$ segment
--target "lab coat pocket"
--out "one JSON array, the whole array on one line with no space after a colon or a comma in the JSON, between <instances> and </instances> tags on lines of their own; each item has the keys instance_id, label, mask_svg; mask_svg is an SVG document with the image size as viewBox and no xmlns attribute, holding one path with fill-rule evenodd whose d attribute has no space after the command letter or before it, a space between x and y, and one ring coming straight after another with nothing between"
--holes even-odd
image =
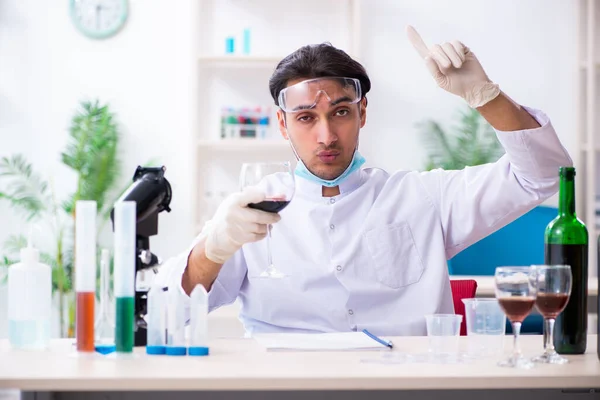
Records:
<instances>
[{"instance_id":1,"label":"lab coat pocket","mask_svg":"<svg viewBox=\"0 0 600 400\"><path fill-rule=\"evenodd\" d=\"M377 278L381 283L392 288L400 288L411 285L419 281L423 273L424 267L420 256L417 250L410 227L407 223L398 223L372 229L365 233L367 247L373 262Z\"/></svg>"}]
</instances>

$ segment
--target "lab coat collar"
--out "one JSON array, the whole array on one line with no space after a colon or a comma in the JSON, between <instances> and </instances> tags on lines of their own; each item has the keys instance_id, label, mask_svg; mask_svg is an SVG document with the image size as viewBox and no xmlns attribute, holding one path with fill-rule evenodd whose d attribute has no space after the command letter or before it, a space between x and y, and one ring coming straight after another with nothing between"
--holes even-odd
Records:
<instances>
[{"instance_id":1,"label":"lab coat collar","mask_svg":"<svg viewBox=\"0 0 600 400\"><path fill-rule=\"evenodd\" d=\"M295 187L296 185L296 192L307 196L311 198L322 198L322 185L301 177L296 176ZM360 187L363 181L363 169L360 168L349 175L339 184L340 195L344 195L353 191Z\"/></svg>"}]
</instances>

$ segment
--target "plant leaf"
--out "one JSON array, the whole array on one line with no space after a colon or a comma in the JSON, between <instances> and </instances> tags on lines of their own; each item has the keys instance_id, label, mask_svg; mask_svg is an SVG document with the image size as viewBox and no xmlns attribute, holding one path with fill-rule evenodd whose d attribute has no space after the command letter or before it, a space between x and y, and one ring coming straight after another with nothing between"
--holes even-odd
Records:
<instances>
[{"instance_id":1,"label":"plant leaf","mask_svg":"<svg viewBox=\"0 0 600 400\"><path fill-rule=\"evenodd\" d=\"M428 120L417 125L420 130L426 147L428 151L426 170L430 170L434 168L441 168L449 170L456 169L461 169L467 166L479 165L496 161L503 153L503 149L497 138L494 130L476 110L468 108L459 112L457 120L450 131L445 131L435 120Z\"/></svg>"},{"instance_id":2,"label":"plant leaf","mask_svg":"<svg viewBox=\"0 0 600 400\"><path fill-rule=\"evenodd\" d=\"M93 102L82 102L78 111L72 120L70 130L70 139L65 151L61 155L63 163L76 171L78 175L77 191L63 205L64 210L73 213L73 206L77 200L93 200L97 202L98 210L102 210L107 193L112 187L119 177L120 165L117 158L117 150L119 138L117 126L113 119L113 115L107 105L100 105L97 100Z\"/></svg>"},{"instance_id":3,"label":"plant leaf","mask_svg":"<svg viewBox=\"0 0 600 400\"><path fill-rule=\"evenodd\" d=\"M16 154L9 157L2 157L0 160L0 180L7 183L2 187L6 188L0 192L0 200L4 199L9 201L12 207L24 212L28 221L33 219L39 217L42 212L46 210L50 202L48 190L48 183L35 173L31 164L20 154Z\"/></svg>"},{"instance_id":4,"label":"plant leaf","mask_svg":"<svg viewBox=\"0 0 600 400\"><path fill-rule=\"evenodd\" d=\"M16 256L20 254L20 250L25 247L27 247L27 238L23 235L10 235L5 241L3 245L4 250L10 255Z\"/></svg>"}]
</instances>

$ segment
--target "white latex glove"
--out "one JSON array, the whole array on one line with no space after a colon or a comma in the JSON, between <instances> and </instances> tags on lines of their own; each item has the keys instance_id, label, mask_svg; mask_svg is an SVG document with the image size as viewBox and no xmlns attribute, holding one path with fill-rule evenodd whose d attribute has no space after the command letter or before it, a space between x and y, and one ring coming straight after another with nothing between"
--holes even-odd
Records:
<instances>
[{"instance_id":1,"label":"white latex glove","mask_svg":"<svg viewBox=\"0 0 600 400\"><path fill-rule=\"evenodd\" d=\"M436 44L429 48L418 33L412 26L408 26L406 30L409 40L422 58L439 87L466 100L470 107L474 108L482 106L497 97L500 92L499 86L489 79L475 55L459 41L455 40L449 43Z\"/></svg>"},{"instance_id":2,"label":"white latex glove","mask_svg":"<svg viewBox=\"0 0 600 400\"><path fill-rule=\"evenodd\" d=\"M265 194L254 188L247 188L242 192L234 193L228 196L219 206L212 220L208 222L203 231L206 236L205 247L205 256L214 262L222 264L246 243L258 241L264 238L267 233L267 225L277 223L280 219L279 214L248 208L248 203L258 203L265 199Z\"/></svg>"}]
</instances>

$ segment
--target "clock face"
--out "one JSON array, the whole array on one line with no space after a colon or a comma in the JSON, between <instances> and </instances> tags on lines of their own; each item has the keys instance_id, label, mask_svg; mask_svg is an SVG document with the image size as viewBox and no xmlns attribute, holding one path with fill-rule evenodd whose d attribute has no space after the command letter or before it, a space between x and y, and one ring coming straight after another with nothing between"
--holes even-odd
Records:
<instances>
[{"instance_id":1,"label":"clock face","mask_svg":"<svg viewBox=\"0 0 600 400\"><path fill-rule=\"evenodd\" d=\"M71 0L70 9L71 17L76 27L87 36L92 38L99 39L106 38L114 35L122 28L126 21L128 13L128 5L127 0Z\"/></svg>"}]
</instances>

